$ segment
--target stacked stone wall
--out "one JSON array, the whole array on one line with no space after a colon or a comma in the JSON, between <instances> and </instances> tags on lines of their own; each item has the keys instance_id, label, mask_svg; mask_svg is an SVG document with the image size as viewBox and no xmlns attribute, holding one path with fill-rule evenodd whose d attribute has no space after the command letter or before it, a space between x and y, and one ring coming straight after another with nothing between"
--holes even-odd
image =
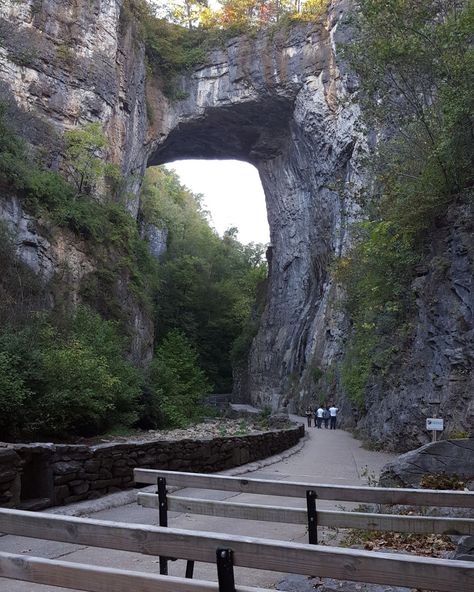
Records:
<instances>
[{"instance_id":1,"label":"stacked stone wall","mask_svg":"<svg viewBox=\"0 0 474 592\"><path fill-rule=\"evenodd\" d=\"M43 444L11 444L0 450L0 505L6 507L17 507L29 509L41 509L95 498L134 486L133 469L137 467L192 472L215 472L238 466L274 455L295 445L304 434L304 425L286 429L271 431L253 435L217 438L205 440L156 441L102 444L94 446Z\"/></svg>"}]
</instances>

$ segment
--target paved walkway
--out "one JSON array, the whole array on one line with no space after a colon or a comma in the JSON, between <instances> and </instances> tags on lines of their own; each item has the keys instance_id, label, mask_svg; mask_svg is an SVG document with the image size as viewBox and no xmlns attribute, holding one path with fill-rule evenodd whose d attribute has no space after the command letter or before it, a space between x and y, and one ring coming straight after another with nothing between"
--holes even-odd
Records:
<instances>
[{"instance_id":1,"label":"paved walkway","mask_svg":"<svg viewBox=\"0 0 474 592\"><path fill-rule=\"evenodd\" d=\"M307 437L300 451L261 469L248 473L251 477L349 485L367 484L367 477L377 476L383 466L394 457L390 454L365 450L358 441L345 431L313 428L307 430ZM62 558L67 560L146 572L159 573L158 558L137 554L9 536L0 536L0 550L51 558ZM307 537L304 526L278 524L184 514L170 513L169 527L243 535L300 542L306 542ZM135 503L120 506L87 514L98 519L135 523L158 524L157 510L142 508ZM216 499L232 499L236 501L295 506L300 505L304 508L305 500L214 491L205 491L205 497L211 495ZM284 574L237 568L236 573L236 582L241 585L272 587L283 578ZM0 592L67 592L62 589L11 581L0 578ZM196 564L195 578L216 580L216 567L209 564ZM170 562L170 574L184 576L185 561ZM188 489L179 491L179 495L203 497L198 490ZM327 529L324 535L326 544L331 544L338 533ZM321 501L320 507L330 508L341 507L337 502ZM344 508L350 508L351 504L345 503Z\"/></svg>"}]
</instances>

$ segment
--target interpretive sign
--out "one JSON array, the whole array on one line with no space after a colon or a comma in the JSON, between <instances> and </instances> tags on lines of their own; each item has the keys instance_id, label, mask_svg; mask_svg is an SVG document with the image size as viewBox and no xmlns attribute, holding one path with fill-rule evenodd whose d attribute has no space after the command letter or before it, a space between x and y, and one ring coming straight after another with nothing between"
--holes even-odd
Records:
<instances>
[{"instance_id":1,"label":"interpretive sign","mask_svg":"<svg viewBox=\"0 0 474 592\"><path fill-rule=\"evenodd\" d=\"M443 431L444 427L444 420L440 418L427 418L426 421L426 428L427 430L436 431Z\"/></svg>"}]
</instances>

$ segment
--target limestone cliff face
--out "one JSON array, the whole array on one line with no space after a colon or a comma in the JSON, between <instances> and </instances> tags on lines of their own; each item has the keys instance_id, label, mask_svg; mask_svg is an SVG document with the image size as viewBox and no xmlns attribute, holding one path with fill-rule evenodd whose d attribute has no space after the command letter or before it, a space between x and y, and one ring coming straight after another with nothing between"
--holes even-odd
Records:
<instances>
[{"instance_id":1,"label":"limestone cliff face","mask_svg":"<svg viewBox=\"0 0 474 592\"><path fill-rule=\"evenodd\" d=\"M144 49L136 40L132 25L121 20L121 0L3 0L0 5L0 99L7 104L18 130L35 146L47 146L53 168L59 167L62 132L76 125L96 121L102 121L110 141L110 159L121 167L124 175L130 179L130 210L136 214L138 206L137 192L144 163L143 149L146 133L146 123L144 90L145 78ZM53 278L67 285L67 298L74 303L79 301L81 286L97 265L94 256L76 236L58 228L47 227L23 210L20 201L9 194L0 200L0 216L15 234L17 253L43 280L51 302L58 296L57 290L47 288ZM131 357L139 363L150 358L153 342L153 322L130 293L125 275L119 279L114 289L121 301L124 315L132 333Z\"/></svg>"},{"instance_id":2,"label":"limestone cliff face","mask_svg":"<svg viewBox=\"0 0 474 592\"><path fill-rule=\"evenodd\" d=\"M143 145L146 132L146 121L144 97L145 71L143 47L137 42L131 23L121 21L122 0L3 0L0 6L0 87L3 101L7 101L16 110L23 134L35 144L44 144L50 148L60 149L59 141L63 131L78 124L95 121L102 121L110 140L110 159L120 165L125 175L137 173L143 164Z\"/></svg>"},{"instance_id":3,"label":"limestone cliff face","mask_svg":"<svg viewBox=\"0 0 474 592\"><path fill-rule=\"evenodd\" d=\"M110 141L110 157L129 179L130 212L136 216L139 205L137 195L142 173L148 164L160 164L183 158L237 158L256 165L265 191L271 236L271 265L264 311L237 397L275 408L287 405L296 411L316 396L314 377L334 366L343 350L347 322L337 304L340 288L331 280L330 264L347 246L346 227L354 211L353 193L368 181L362 164L367 139L360 133L354 81L341 62L336 44L347 35L342 21L350 6L349 0L335 0L322 23L230 40L223 48L210 52L206 63L174 79L177 101L166 98L160 76L146 76L143 47L119 0L3 0L0 7L0 95L10 104L32 145L47 144L59 160L63 130L88 121L102 121ZM434 392L440 392L441 405L449 409L455 425L466 426L472 419L472 399L467 395L472 365L472 252L465 245L469 233L451 229L448 224L432 255L446 258L442 282L433 270L421 276L414 287L418 300L418 330L406 366L399 365L392 385L371 384L368 416L358 426L396 448L420 444L428 437L419 425ZM40 225L25 214L13 195L6 198L0 212L18 231L17 247L22 258L47 279L65 258L74 269L76 291L94 263L75 239L56 232L54 240L41 235ZM136 359L147 359L152 338L151 322L129 294L125 277L118 288L136 335L134 347ZM143 229L158 257L162 253L167 237L149 228ZM353 422L352 410L337 385L337 376L330 392L338 397L347 423ZM409 438L399 436L403 425L411 434Z\"/></svg>"},{"instance_id":4,"label":"limestone cliff face","mask_svg":"<svg viewBox=\"0 0 474 592\"><path fill-rule=\"evenodd\" d=\"M473 321L474 299L474 209L472 203L453 206L449 211L445 221L436 230L426 264L420 267L412 288L416 301L416 309L413 319L413 338L396 361L385 382L373 381L369 386L367 394L368 414L359 423L359 427L368 437L394 450L410 450L430 441L431 435L425 431L425 419L434 415L444 419L446 434L474 435L474 328Z\"/></svg>"}]
</instances>

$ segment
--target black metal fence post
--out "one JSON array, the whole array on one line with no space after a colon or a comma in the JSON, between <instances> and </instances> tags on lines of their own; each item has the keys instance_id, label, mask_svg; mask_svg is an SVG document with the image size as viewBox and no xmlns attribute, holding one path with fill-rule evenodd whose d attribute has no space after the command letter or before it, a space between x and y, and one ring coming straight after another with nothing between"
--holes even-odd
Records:
<instances>
[{"instance_id":1,"label":"black metal fence post","mask_svg":"<svg viewBox=\"0 0 474 592\"><path fill-rule=\"evenodd\" d=\"M157 490L159 506L159 526L168 527L168 507L167 498L166 479L162 477L158 477L157 482ZM175 562L175 559L164 556L160 556L159 560L160 568L160 575L168 575L168 562L170 559ZM192 580L194 571L194 560L187 560L185 577Z\"/></svg>"},{"instance_id":2,"label":"black metal fence post","mask_svg":"<svg viewBox=\"0 0 474 592\"><path fill-rule=\"evenodd\" d=\"M317 497L315 491L311 490L306 491L307 508L308 530L309 540L309 544L318 544L317 521L316 501Z\"/></svg>"},{"instance_id":3,"label":"black metal fence post","mask_svg":"<svg viewBox=\"0 0 474 592\"><path fill-rule=\"evenodd\" d=\"M158 477L157 482L157 490L159 506L159 527L168 527L168 511L167 500L166 479L162 477ZM168 575L168 558L165 556L160 556L159 560L160 570L160 575Z\"/></svg>"},{"instance_id":4,"label":"black metal fence post","mask_svg":"<svg viewBox=\"0 0 474 592\"><path fill-rule=\"evenodd\" d=\"M194 568L194 560L187 560L185 576L186 579L191 579L193 578Z\"/></svg>"},{"instance_id":5,"label":"black metal fence post","mask_svg":"<svg viewBox=\"0 0 474 592\"><path fill-rule=\"evenodd\" d=\"M217 567L217 571L219 588L219 592L235 592L235 585L233 563L233 553L232 549L218 548L216 552Z\"/></svg>"}]
</instances>

